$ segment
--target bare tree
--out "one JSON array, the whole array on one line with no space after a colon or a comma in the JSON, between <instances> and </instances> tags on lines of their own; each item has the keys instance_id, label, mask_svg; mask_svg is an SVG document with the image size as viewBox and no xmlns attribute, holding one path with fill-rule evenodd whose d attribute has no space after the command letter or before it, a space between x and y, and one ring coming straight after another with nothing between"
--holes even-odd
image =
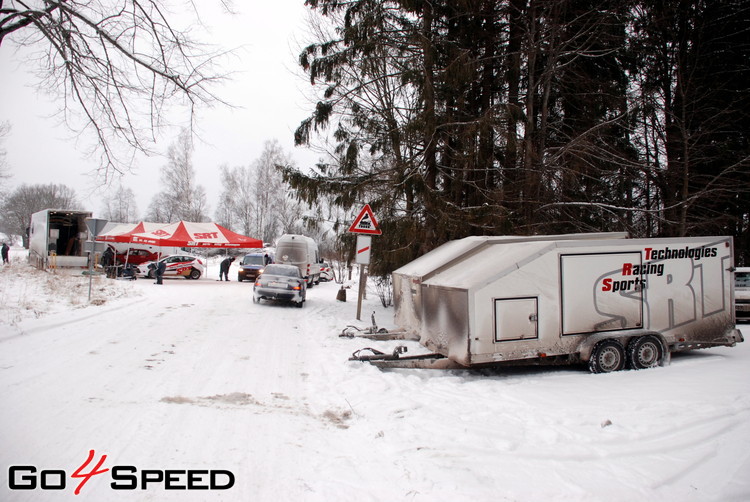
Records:
<instances>
[{"instance_id":1,"label":"bare tree","mask_svg":"<svg viewBox=\"0 0 750 502\"><path fill-rule=\"evenodd\" d=\"M289 208L284 205L284 200L286 192L281 176L274 167L278 164L285 164L290 162L289 156L284 152L277 140L265 141L263 152L259 159L254 163L253 168L255 182L254 187L255 230L264 241L271 242L279 236L279 228L280 222L285 216Z\"/></svg>"},{"instance_id":2,"label":"bare tree","mask_svg":"<svg viewBox=\"0 0 750 502\"><path fill-rule=\"evenodd\" d=\"M261 156L249 166L236 167L231 169L227 166L221 166L222 183L224 187L215 216L244 234L253 236L268 242L273 242L281 233L300 232L304 229L302 207L297 201L290 197L277 166L290 164L291 159L276 140L266 141Z\"/></svg>"},{"instance_id":3,"label":"bare tree","mask_svg":"<svg viewBox=\"0 0 750 502\"><path fill-rule=\"evenodd\" d=\"M235 196L234 181L232 177L232 170L225 164L219 168L224 190L220 196L214 215L214 221L227 228L234 229L236 219L235 218L232 210L233 200Z\"/></svg>"},{"instance_id":4,"label":"bare tree","mask_svg":"<svg viewBox=\"0 0 750 502\"><path fill-rule=\"evenodd\" d=\"M91 152L98 154L100 163L99 173L106 179L116 172L125 172L129 167L129 160L135 150L149 152L157 130L163 123L167 104L177 97L187 106L191 120L196 106L219 101L210 86L224 77L216 72L220 52L196 41L192 32L171 21L166 7L157 0L0 0L0 41L35 51L28 62L33 65L39 80L38 87L53 94L60 105L62 120L75 132L93 132L96 142ZM188 6L181 14L193 12L197 18L196 3L185 2Z\"/></svg>"},{"instance_id":5,"label":"bare tree","mask_svg":"<svg viewBox=\"0 0 750 502\"><path fill-rule=\"evenodd\" d=\"M2 146L3 139L10 133L10 125L7 121L0 123L0 201L4 198L6 191L5 183L11 176L6 157L7 152Z\"/></svg>"},{"instance_id":6,"label":"bare tree","mask_svg":"<svg viewBox=\"0 0 750 502\"><path fill-rule=\"evenodd\" d=\"M125 223L135 222L138 218L137 204L135 200L135 195L132 189L119 185L109 193L103 200L102 217L110 221Z\"/></svg>"},{"instance_id":7,"label":"bare tree","mask_svg":"<svg viewBox=\"0 0 750 502\"><path fill-rule=\"evenodd\" d=\"M161 177L162 190L155 196L148 213L147 218L153 221L166 221L183 220L200 222L209 219L206 215L207 211L206 194L204 187L195 184L195 171L192 161L193 144L189 130L183 130L176 142L169 147L168 156L168 164L162 168Z\"/></svg>"},{"instance_id":8,"label":"bare tree","mask_svg":"<svg viewBox=\"0 0 750 502\"><path fill-rule=\"evenodd\" d=\"M45 209L79 209L80 207L73 189L61 184L35 185L29 185L23 184L12 192L3 203L0 219L0 230L10 236L22 236L24 247L28 247L28 236L26 232L30 222L30 218L33 213Z\"/></svg>"},{"instance_id":9,"label":"bare tree","mask_svg":"<svg viewBox=\"0 0 750 502\"><path fill-rule=\"evenodd\" d=\"M227 166L221 166L222 183L224 187L217 210L216 218L227 223L229 228L233 228L246 235L252 235L255 230L254 226L255 206L255 176L252 169L244 166L236 167L231 169Z\"/></svg>"},{"instance_id":10,"label":"bare tree","mask_svg":"<svg viewBox=\"0 0 750 502\"><path fill-rule=\"evenodd\" d=\"M146 214L145 219L152 222L169 223L178 220L174 212L175 209L171 203L168 195L164 192L159 192L153 197Z\"/></svg>"}]
</instances>

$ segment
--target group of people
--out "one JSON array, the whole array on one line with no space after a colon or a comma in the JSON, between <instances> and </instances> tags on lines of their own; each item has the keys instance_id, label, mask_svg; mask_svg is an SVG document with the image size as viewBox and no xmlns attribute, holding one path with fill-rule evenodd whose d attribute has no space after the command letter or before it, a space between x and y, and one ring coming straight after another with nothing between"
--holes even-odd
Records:
<instances>
[{"instance_id":1,"label":"group of people","mask_svg":"<svg viewBox=\"0 0 750 502\"><path fill-rule=\"evenodd\" d=\"M220 281L229 281L228 273L231 266L235 259L235 257L228 257L220 262ZM163 277L166 267L165 263L163 260L156 263L157 264L152 263L149 267L154 269L154 275L156 279L156 284L163 284ZM107 248L100 260L101 265L109 272L109 270L113 269L114 254L110 248ZM7 245L4 244L2 252L3 254L3 261L7 263Z\"/></svg>"}]
</instances>

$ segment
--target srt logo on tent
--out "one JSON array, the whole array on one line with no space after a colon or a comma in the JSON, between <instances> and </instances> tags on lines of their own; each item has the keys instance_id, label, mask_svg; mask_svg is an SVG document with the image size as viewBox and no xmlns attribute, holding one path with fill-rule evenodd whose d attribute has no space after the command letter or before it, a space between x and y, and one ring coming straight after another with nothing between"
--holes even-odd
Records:
<instances>
[{"instance_id":1,"label":"srt logo on tent","mask_svg":"<svg viewBox=\"0 0 750 502\"><path fill-rule=\"evenodd\" d=\"M108 473L111 480L110 487L114 490L144 490L155 487L161 486L166 490L226 490L234 486L235 480L234 474L228 470L140 469L131 465L119 465L108 468L103 467L107 456L102 454L95 466L90 467L96 451L90 450L87 458L69 477L74 481L79 481L74 493L78 495L89 480L96 476ZM15 465L8 468L8 481L10 490L66 490L68 474L62 469L39 469L32 465Z\"/></svg>"},{"instance_id":2,"label":"srt logo on tent","mask_svg":"<svg viewBox=\"0 0 750 502\"><path fill-rule=\"evenodd\" d=\"M194 235L196 239L218 239L218 232L216 232L200 233L196 232Z\"/></svg>"}]
</instances>

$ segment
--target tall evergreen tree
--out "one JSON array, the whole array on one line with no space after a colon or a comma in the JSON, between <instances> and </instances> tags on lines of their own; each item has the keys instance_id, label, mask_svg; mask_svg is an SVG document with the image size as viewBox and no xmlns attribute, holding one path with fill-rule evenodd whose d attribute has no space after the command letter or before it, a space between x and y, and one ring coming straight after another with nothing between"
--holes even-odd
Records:
<instances>
[{"instance_id":1,"label":"tall evergreen tree","mask_svg":"<svg viewBox=\"0 0 750 502\"><path fill-rule=\"evenodd\" d=\"M633 41L640 58L637 69L641 77L638 89L643 120L642 141L648 141L653 153L646 159L662 208L656 232L665 235L728 234L736 237L739 262L750 260L748 225L750 209L750 186L747 181L750 170L750 95L747 84L750 79L750 43L747 38L747 27L750 23L750 6L743 2L690 0L678 4L647 1L640 2Z\"/></svg>"},{"instance_id":2,"label":"tall evergreen tree","mask_svg":"<svg viewBox=\"0 0 750 502\"><path fill-rule=\"evenodd\" d=\"M311 173L288 167L282 173L301 198L309 203L324 195L349 211L368 201L377 212L384 232L372 271L380 275L450 239L479 234L627 230L634 235L680 235L713 231L747 235L747 191L736 186L747 172L747 44L742 37L742 26L747 26L748 7L726 0L710 13L706 2L695 0L685 2L562 0L384 0L308 0L307 4L327 19L318 29L318 40L303 51L299 62L322 92L314 111L297 129L297 143L314 142L313 135L325 134L334 146L334 159ZM707 224L705 214L711 214L715 223Z\"/></svg>"}]
</instances>

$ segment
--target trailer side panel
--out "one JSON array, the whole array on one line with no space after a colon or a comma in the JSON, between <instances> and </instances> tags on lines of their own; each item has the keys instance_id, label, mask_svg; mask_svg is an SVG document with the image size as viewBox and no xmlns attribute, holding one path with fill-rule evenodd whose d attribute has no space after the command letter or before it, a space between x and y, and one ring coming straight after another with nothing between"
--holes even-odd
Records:
<instances>
[{"instance_id":1,"label":"trailer side panel","mask_svg":"<svg viewBox=\"0 0 750 502\"><path fill-rule=\"evenodd\" d=\"M560 283L562 336L586 333L630 329L640 329L643 325L643 276L630 273L623 268L623 263L630 263L641 269L641 253L637 251L628 252L567 254L560 254Z\"/></svg>"}]
</instances>

